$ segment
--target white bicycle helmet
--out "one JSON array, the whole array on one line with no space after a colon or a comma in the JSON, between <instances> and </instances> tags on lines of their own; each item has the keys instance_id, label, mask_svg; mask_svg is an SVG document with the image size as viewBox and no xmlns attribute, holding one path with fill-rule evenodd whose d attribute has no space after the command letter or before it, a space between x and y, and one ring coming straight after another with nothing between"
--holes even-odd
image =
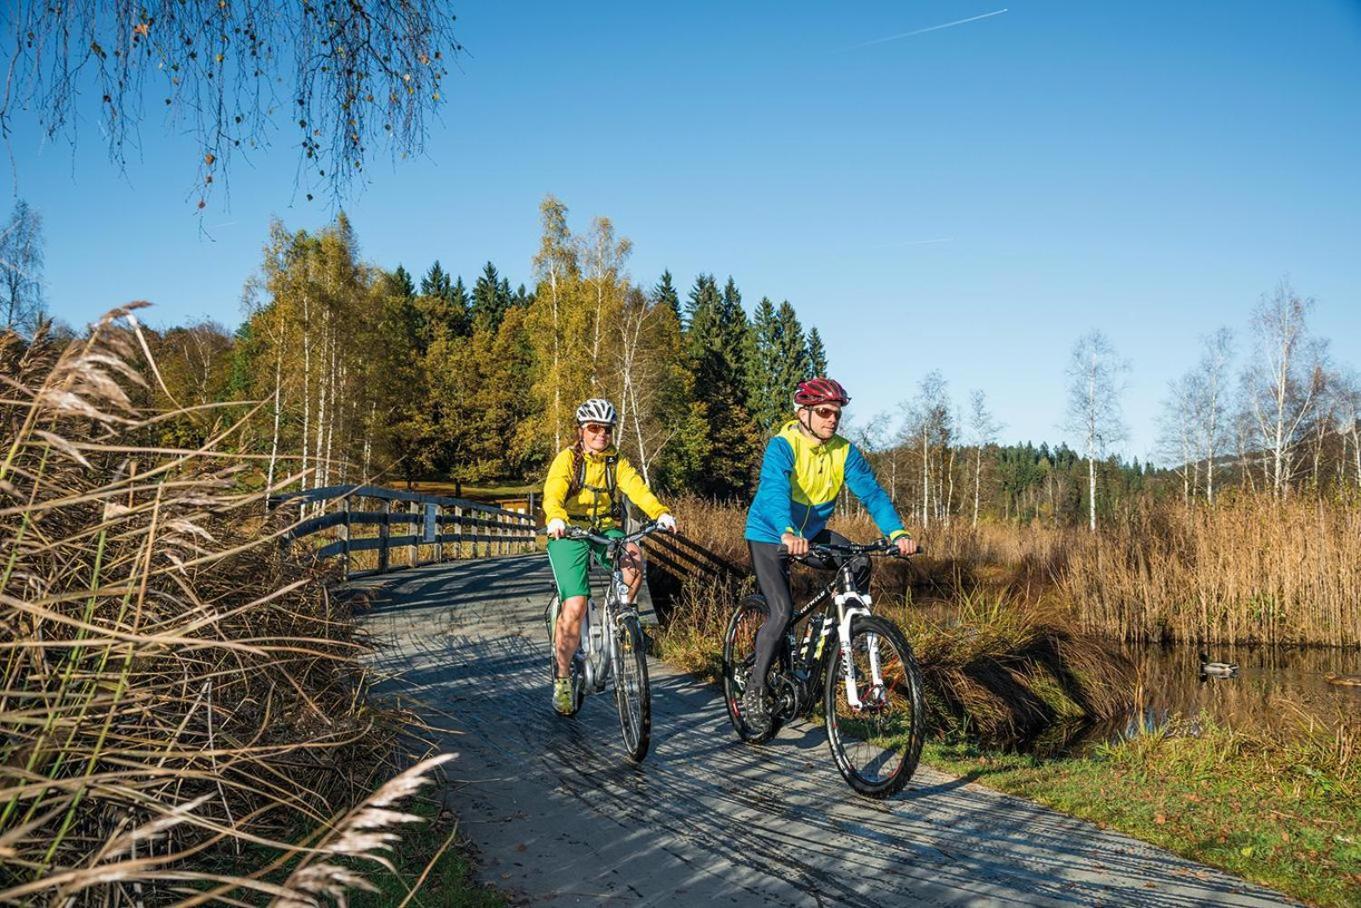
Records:
<instances>
[{"instance_id":1,"label":"white bicycle helmet","mask_svg":"<svg viewBox=\"0 0 1361 908\"><path fill-rule=\"evenodd\" d=\"M614 407L607 399L594 398L586 401L579 406L576 411L576 420L579 425L590 423L598 423L612 426L617 423L617 413Z\"/></svg>"}]
</instances>

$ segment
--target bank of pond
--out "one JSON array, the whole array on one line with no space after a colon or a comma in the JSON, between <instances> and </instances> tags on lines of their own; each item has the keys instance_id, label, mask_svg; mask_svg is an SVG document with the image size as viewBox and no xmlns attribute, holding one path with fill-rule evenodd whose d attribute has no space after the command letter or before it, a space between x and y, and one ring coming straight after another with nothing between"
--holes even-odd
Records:
<instances>
[{"instance_id":1,"label":"bank of pond","mask_svg":"<svg viewBox=\"0 0 1361 908\"><path fill-rule=\"evenodd\" d=\"M1134 664L1137 680L1131 689L1128 709L1118 716L1073 725L1070 736L1056 734L1035 743L1041 752L1051 755L1086 753L1094 746L1112 743L1164 728L1178 720L1191 729L1206 722L1273 735L1286 734L1298 726L1301 712L1325 723L1339 716L1361 716L1361 650L1316 647L1206 646L1193 644L1121 645L1120 652ZM1236 664L1238 670L1229 678L1201 672L1201 654L1217 662Z\"/></svg>"}]
</instances>

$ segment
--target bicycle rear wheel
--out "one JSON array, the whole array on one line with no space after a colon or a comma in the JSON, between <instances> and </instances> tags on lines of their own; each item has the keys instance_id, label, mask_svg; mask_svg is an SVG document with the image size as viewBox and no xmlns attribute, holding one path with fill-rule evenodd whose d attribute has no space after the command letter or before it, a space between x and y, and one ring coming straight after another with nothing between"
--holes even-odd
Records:
<instances>
[{"instance_id":1,"label":"bicycle rear wheel","mask_svg":"<svg viewBox=\"0 0 1361 908\"><path fill-rule=\"evenodd\" d=\"M723 689L729 718L739 737L746 743L758 744L768 741L779 729L779 722L773 714L766 731L758 733L748 726L742 715L741 702L755 658L756 635L770 612L763 596L755 595L748 597L738 605L731 616L724 636L723 657Z\"/></svg>"},{"instance_id":2,"label":"bicycle rear wheel","mask_svg":"<svg viewBox=\"0 0 1361 908\"><path fill-rule=\"evenodd\" d=\"M924 710L921 675L910 647L896 626L880 616L857 617L851 625L849 654L837 641L825 680L824 705L829 746L841 774L856 793L882 800L901 790L916 770L924 738ZM851 680L846 679L846 661L851 665ZM853 689L858 706L848 695Z\"/></svg>"},{"instance_id":3,"label":"bicycle rear wheel","mask_svg":"<svg viewBox=\"0 0 1361 908\"><path fill-rule=\"evenodd\" d=\"M614 663L616 699L625 746L631 761L641 762L649 750L651 721L650 706L650 692L644 639L637 615L627 614L616 623Z\"/></svg>"}]
</instances>

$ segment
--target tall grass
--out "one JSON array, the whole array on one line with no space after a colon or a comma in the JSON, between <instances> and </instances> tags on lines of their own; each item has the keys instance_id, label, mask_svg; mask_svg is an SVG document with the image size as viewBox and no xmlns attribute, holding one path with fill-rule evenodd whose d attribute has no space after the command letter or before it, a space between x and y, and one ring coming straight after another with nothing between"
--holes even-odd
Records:
<instances>
[{"instance_id":1,"label":"tall grass","mask_svg":"<svg viewBox=\"0 0 1361 908\"><path fill-rule=\"evenodd\" d=\"M962 520L936 526L919 535L929 554L910 569L891 566L876 573L876 592L898 596L913 582L921 593L950 598L980 590L999 591L1031 601L1051 598L1068 610L1078 630L1127 640L1361 646L1361 504L1354 499L1291 498L1280 502L1267 494L1224 495L1215 506L1184 507L1180 502L1146 501L1108 520L1098 531L1043 525L983 524L974 528ZM679 504L685 531L745 563L742 510L686 499ZM878 533L864 516L839 517L833 525L854 539L871 539Z\"/></svg>"},{"instance_id":2,"label":"tall grass","mask_svg":"<svg viewBox=\"0 0 1361 908\"><path fill-rule=\"evenodd\" d=\"M1178 640L1235 643L1361 645L1361 507L1354 503L1299 498L1279 502L1267 496L1242 495L1211 508L1149 505L1135 509L1098 533L1070 536L1065 568L1057 575L1059 587L1084 628L1133 640Z\"/></svg>"},{"instance_id":3,"label":"tall grass","mask_svg":"<svg viewBox=\"0 0 1361 908\"><path fill-rule=\"evenodd\" d=\"M363 883L338 855L381 857L393 835L384 829L406 819L390 806L417 786L431 766L417 766L367 801L391 752L396 723L367 703L366 647L344 603L333 600L312 570L287 558L277 541L281 528L243 519L262 510L262 492L244 492L242 460L228 453L238 427L207 412L160 414L143 405L156 372L129 311L106 317L87 338L60 349L38 336L31 345L0 337L0 846L0 901L55 904L258 902L317 904ZM203 418L212 430L201 450L175 451L152 446L158 424L171 417ZM257 857L234 868L229 858L250 848Z\"/></svg>"}]
</instances>

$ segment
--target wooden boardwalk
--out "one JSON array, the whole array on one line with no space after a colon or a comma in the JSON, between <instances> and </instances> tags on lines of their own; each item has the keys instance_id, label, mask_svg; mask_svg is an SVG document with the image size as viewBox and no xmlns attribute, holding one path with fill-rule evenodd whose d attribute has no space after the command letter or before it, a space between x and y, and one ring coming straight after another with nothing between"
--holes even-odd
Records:
<instances>
[{"instance_id":1,"label":"wooden boardwalk","mask_svg":"<svg viewBox=\"0 0 1361 908\"><path fill-rule=\"evenodd\" d=\"M377 596L366 622L383 647L377 661L387 690L419 699L431 724L448 728L443 744L460 756L449 765L448 799L478 856L481 876L520 903L561 905L722 903L761 905L964 905L1259 906L1292 904L1280 896L1093 825L925 768L896 799L878 803L853 796L833 766L821 730L797 723L760 749L740 744L731 731L718 690L653 661L653 750L643 765L635 768L624 759L612 697L589 697L579 716L563 720L550 710L544 609L552 582L545 557L537 555L428 566L365 581Z\"/></svg>"}]
</instances>

